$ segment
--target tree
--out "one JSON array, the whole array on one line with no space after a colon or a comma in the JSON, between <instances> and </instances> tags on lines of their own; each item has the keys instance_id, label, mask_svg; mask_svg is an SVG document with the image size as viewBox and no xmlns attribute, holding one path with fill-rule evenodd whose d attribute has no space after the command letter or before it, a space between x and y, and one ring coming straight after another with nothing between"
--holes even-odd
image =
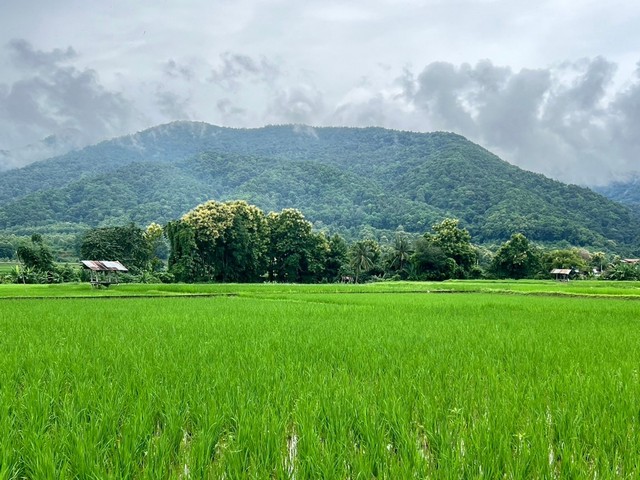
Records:
<instances>
[{"instance_id":1,"label":"tree","mask_svg":"<svg viewBox=\"0 0 640 480\"><path fill-rule=\"evenodd\" d=\"M457 267L454 260L446 256L441 247L434 244L429 237L423 237L416 240L414 244L414 252L411 258L412 271L413 275L409 278L419 280L444 280L453 276Z\"/></svg>"},{"instance_id":2,"label":"tree","mask_svg":"<svg viewBox=\"0 0 640 480\"><path fill-rule=\"evenodd\" d=\"M606 254L603 252L599 251L599 252L592 253L590 261L591 266L596 267L600 273L602 273L604 269L604 265L606 264Z\"/></svg>"},{"instance_id":3,"label":"tree","mask_svg":"<svg viewBox=\"0 0 640 480\"><path fill-rule=\"evenodd\" d=\"M172 249L170 260L171 273L186 281L217 281L250 282L257 281L265 271L267 259L266 255L269 241L268 226L264 213L258 208L243 201L223 202L209 201L198 206L183 216L179 222L172 222L167 231Z\"/></svg>"},{"instance_id":4,"label":"tree","mask_svg":"<svg viewBox=\"0 0 640 480\"><path fill-rule=\"evenodd\" d=\"M80 248L81 255L84 259L93 260L114 260L119 261L132 271L142 271L148 268L151 257L151 249L143 230L131 222L128 226L122 226L95 228L88 231L83 235Z\"/></svg>"},{"instance_id":5,"label":"tree","mask_svg":"<svg viewBox=\"0 0 640 480\"><path fill-rule=\"evenodd\" d=\"M617 262L610 267L605 274L605 278L609 280L616 280L625 281L640 280L640 266L637 264L633 264L621 262Z\"/></svg>"},{"instance_id":6,"label":"tree","mask_svg":"<svg viewBox=\"0 0 640 480\"><path fill-rule=\"evenodd\" d=\"M476 260L476 251L471 243L471 236L467 230L459 227L459 219L446 218L441 222L432 226L433 233L427 233L423 236L431 245L440 249L443 254L454 262L454 267L449 277L455 277L462 278L466 277L474 264Z\"/></svg>"},{"instance_id":7,"label":"tree","mask_svg":"<svg viewBox=\"0 0 640 480\"><path fill-rule=\"evenodd\" d=\"M22 244L18 246L16 253L19 260L28 269L32 269L35 273L51 274L55 271L55 267L53 255L48 246L44 244L41 236L36 234L32 236L30 244Z\"/></svg>"},{"instance_id":8,"label":"tree","mask_svg":"<svg viewBox=\"0 0 640 480\"><path fill-rule=\"evenodd\" d=\"M355 275L355 282L358 283L362 276L370 272L375 267L380 255L380 247L374 240L366 239L353 243L349 251L349 264Z\"/></svg>"},{"instance_id":9,"label":"tree","mask_svg":"<svg viewBox=\"0 0 640 480\"><path fill-rule=\"evenodd\" d=\"M545 253L542 257L542 266L544 271L548 272L554 269L571 269L577 271L585 271L587 266L586 263L579 253L579 251L575 249L557 249Z\"/></svg>"},{"instance_id":10,"label":"tree","mask_svg":"<svg viewBox=\"0 0 640 480\"><path fill-rule=\"evenodd\" d=\"M522 233L516 233L498 249L492 261L491 268L494 274L500 278L507 278L520 279L530 277L539 271L540 267L540 254L538 250L530 244L527 238Z\"/></svg>"},{"instance_id":11,"label":"tree","mask_svg":"<svg viewBox=\"0 0 640 480\"><path fill-rule=\"evenodd\" d=\"M326 262L330 249L328 242L323 234L312 232L312 225L298 209L285 209L278 213L272 212L267 216L269 231L269 259L268 274L270 281L297 282L312 282L320 280L324 272Z\"/></svg>"},{"instance_id":12,"label":"tree","mask_svg":"<svg viewBox=\"0 0 640 480\"><path fill-rule=\"evenodd\" d=\"M4 241L0 240L0 258L5 259L9 259L13 258L16 252L16 251L12 243L8 241Z\"/></svg>"},{"instance_id":13,"label":"tree","mask_svg":"<svg viewBox=\"0 0 640 480\"><path fill-rule=\"evenodd\" d=\"M392 272L397 272L403 275L406 274L405 267L411 258L413 252L413 248L407 235L403 233L396 233L388 261L389 270Z\"/></svg>"},{"instance_id":14,"label":"tree","mask_svg":"<svg viewBox=\"0 0 640 480\"><path fill-rule=\"evenodd\" d=\"M344 266L348 261L348 246L345 240L339 234L334 234L328 241L328 246L329 248L326 256L325 269L324 273L329 281L337 281L341 275L341 272Z\"/></svg>"},{"instance_id":15,"label":"tree","mask_svg":"<svg viewBox=\"0 0 640 480\"><path fill-rule=\"evenodd\" d=\"M198 250L195 238L195 229L182 220L167 223L165 230L170 245L170 252L168 260L168 270L178 282L193 282L204 278L205 274L205 270L203 262L201 258L198 254Z\"/></svg>"}]
</instances>

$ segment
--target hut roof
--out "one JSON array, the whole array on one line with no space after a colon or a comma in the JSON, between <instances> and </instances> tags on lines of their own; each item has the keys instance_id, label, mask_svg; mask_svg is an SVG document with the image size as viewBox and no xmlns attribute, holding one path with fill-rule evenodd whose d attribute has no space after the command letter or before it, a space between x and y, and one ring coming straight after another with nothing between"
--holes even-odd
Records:
<instances>
[{"instance_id":1,"label":"hut roof","mask_svg":"<svg viewBox=\"0 0 640 480\"><path fill-rule=\"evenodd\" d=\"M570 269L554 269L549 273L556 275L567 275L571 274L572 270Z\"/></svg>"},{"instance_id":2,"label":"hut roof","mask_svg":"<svg viewBox=\"0 0 640 480\"><path fill-rule=\"evenodd\" d=\"M118 261L108 261L82 260L81 262L84 267L97 272L128 272L128 269Z\"/></svg>"}]
</instances>

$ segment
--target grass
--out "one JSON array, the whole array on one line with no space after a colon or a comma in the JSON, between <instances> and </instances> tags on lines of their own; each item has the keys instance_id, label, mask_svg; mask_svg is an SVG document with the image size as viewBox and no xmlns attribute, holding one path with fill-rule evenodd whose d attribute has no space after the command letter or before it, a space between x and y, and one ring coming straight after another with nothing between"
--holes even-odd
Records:
<instances>
[{"instance_id":1,"label":"grass","mask_svg":"<svg viewBox=\"0 0 640 480\"><path fill-rule=\"evenodd\" d=\"M321 293L325 294L372 293L502 293L525 295L541 295L617 297L640 298L640 282L596 281L557 282L553 281L528 281L465 280L465 281L429 282L384 282L355 285L335 284L313 285L278 284L122 284L100 289L94 289L87 283L35 285L9 284L0 285L0 299L8 298L59 297L61 298L84 297L174 296L255 295L296 295Z\"/></svg>"},{"instance_id":2,"label":"grass","mask_svg":"<svg viewBox=\"0 0 640 480\"><path fill-rule=\"evenodd\" d=\"M621 298L542 296L535 292L556 293L566 285L527 283L448 282L441 284L374 284L362 286L221 285L191 286L118 286L114 291L135 294L235 293L231 296L196 297L118 298L95 301L80 298L16 299L0 304L0 478L498 478L637 478L639 473L640 338L638 304ZM432 290L435 286L458 291L475 290L458 295L429 295L411 292ZM611 296L638 289L595 284ZM493 288L500 291L525 291L517 295L480 291ZM83 292L84 284L68 287L72 295ZM87 290L87 295L112 295L111 291ZM582 294L591 287L568 286Z\"/></svg>"},{"instance_id":3,"label":"grass","mask_svg":"<svg viewBox=\"0 0 640 480\"><path fill-rule=\"evenodd\" d=\"M4 275L7 274L17 266L18 264L17 262L7 261L0 261L0 275Z\"/></svg>"}]
</instances>

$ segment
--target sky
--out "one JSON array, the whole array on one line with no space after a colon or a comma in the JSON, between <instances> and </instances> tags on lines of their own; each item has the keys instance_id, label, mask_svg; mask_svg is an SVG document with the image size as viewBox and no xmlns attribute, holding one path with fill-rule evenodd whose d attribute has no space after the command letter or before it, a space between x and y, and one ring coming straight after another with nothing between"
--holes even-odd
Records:
<instances>
[{"instance_id":1,"label":"sky","mask_svg":"<svg viewBox=\"0 0 640 480\"><path fill-rule=\"evenodd\" d=\"M78 147L176 120L192 120L233 127L258 127L270 124L307 124L313 126L375 126L420 132L449 131L459 133L520 167L571 183L594 185L623 180L640 171L640 28L640 2L629 0L592 1L588 0L523 1L517 0L179 0L97 1L77 0L0 0L0 169L12 168L73 146Z\"/></svg>"}]
</instances>

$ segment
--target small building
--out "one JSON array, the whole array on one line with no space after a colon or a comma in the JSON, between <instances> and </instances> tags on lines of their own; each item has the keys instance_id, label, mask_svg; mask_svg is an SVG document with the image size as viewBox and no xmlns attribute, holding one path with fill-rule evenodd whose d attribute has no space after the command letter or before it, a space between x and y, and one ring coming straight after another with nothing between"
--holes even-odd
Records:
<instances>
[{"instance_id":1,"label":"small building","mask_svg":"<svg viewBox=\"0 0 640 480\"><path fill-rule=\"evenodd\" d=\"M119 273L124 273L128 272L128 269L118 261L106 261L82 260L81 263L85 269L90 270L90 282L93 288L108 287L112 284L118 284L119 280L118 277Z\"/></svg>"},{"instance_id":2,"label":"small building","mask_svg":"<svg viewBox=\"0 0 640 480\"><path fill-rule=\"evenodd\" d=\"M627 264L635 265L639 263L640 263L640 259L622 259L621 262Z\"/></svg>"},{"instance_id":3,"label":"small building","mask_svg":"<svg viewBox=\"0 0 640 480\"><path fill-rule=\"evenodd\" d=\"M550 272L553 276L554 274L557 281L568 281L569 279L570 274L572 273L572 269L554 269Z\"/></svg>"}]
</instances>

